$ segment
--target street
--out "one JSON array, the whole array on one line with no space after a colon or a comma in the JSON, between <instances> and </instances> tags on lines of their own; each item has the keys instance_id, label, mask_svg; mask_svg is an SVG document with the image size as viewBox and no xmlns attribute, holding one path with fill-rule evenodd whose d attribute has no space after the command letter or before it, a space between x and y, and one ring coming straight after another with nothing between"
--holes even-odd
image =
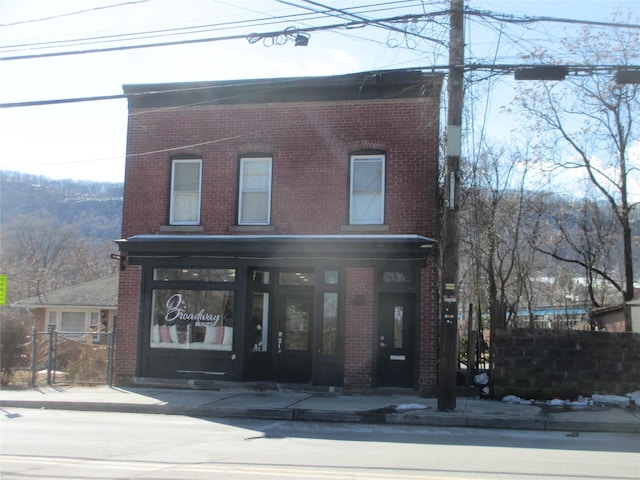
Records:
<instances>
[{"instance_id":1,"label":"street","mask_svg":"<svg viewBox=\"0 0 640 480\"><path fill-rule=\"evenodd\" d=\"M210 419L162 415L82 412L24 409L3 409L0 424L1 435L0 476L3 480L74 478L81 479L202 479L221 478L234 480L267 478L352 479L537 479L638 479L640 475L640 436L631 434L524 431L301 422L243 419Z\"/></svg>"}]
</instances>

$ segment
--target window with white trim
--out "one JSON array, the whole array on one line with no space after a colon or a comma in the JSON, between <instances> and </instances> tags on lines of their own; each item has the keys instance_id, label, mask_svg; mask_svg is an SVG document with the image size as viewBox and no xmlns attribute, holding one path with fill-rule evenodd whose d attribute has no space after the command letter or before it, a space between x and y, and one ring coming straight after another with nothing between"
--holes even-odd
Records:
<instances>
[{"instance_id":1,"label":"window with white trim","mask_svg":"<svg viewBox=\"0 0 640 480\"><path fill-rule=\"evenodd\" d=\"M202 161L199 159L174 159L172 162L172 173L171 196L170 221L170 225L198 225L200 221L201 189L201 177Z\"/></svg>"},{"instance_id":2,"label":"window with white trim","mask_svg":"<svg viewBox=\"0 0 640 480\"><path fill-rule=\"evenodd\" d=\"M55 311L49 311L48 314L48 319L47 330L53 329L57 329L57 312Z\"/></svg>"},{"instance_id":3,"label":"window with white trim","mask_svg":"<svg viewBox=\"0 0 640 480\"><path fill-rule=\"evenodd\" d=\"M272 178L272 157L246 157L240 159L239 190L238 221L238 225L270 225L271 188Z\"/></svg>"},{"instance_id":4,"label":"window with white trim","mask_svg":"<svg viewBox=\"0 0 640 480\"><path fill-rule=\"evenodd\" d=\"M351 155L350 185L350 224L384 224L385 170L385 156L381 153L371 155Z\"/></svg>"}]
</instances>

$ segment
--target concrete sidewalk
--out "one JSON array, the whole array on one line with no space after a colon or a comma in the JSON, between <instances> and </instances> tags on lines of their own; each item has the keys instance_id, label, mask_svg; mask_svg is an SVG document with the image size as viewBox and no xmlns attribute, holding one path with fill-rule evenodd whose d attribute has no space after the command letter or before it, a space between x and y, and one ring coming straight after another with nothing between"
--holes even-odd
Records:
<instances>
[{"instance_id":1,"label":"concrete sidewalk","mask_svg":"<svg viewBox=\"0 0 640 480\"><path fill-rule=\"evenodd\" d=\"M516 405L490 399L458 398L456 411L450 412L438 412L436 398L426 398L410 394L390 394L346 395L337 393L293 391L207 390L160 388L136 388L61 386L30 389L4 389L0 391L0 405L3 409L14 408L35 408L92 411L140 413L226 418L249 418L335 422L381 423L432 426L549 430L573 432L590 431L640 433L640 410L627 408L592 406L579 410L530 405Z\"/></svg>"}]
</instances>

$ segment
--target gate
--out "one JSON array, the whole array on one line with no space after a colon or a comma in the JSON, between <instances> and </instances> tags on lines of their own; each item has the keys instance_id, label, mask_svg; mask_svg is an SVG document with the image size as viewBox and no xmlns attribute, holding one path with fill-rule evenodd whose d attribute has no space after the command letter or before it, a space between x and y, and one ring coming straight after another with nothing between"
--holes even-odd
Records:
<instances>
[{"instance_id":1,"label":"gate","mask_svg":"<svg viewBox=\"0 0 640 480\"><path fill-rule=\"evenodd\" d=\"M112 387L114 342L115 334L114 330L108 331L69 332L52 329L47 332L38 332L34 329L32 333L31 372L30 386L35 386L39 381L38 377L46 375L46 385L66 384L89 385L106 384Z\"/></svg>"}]
</instances>

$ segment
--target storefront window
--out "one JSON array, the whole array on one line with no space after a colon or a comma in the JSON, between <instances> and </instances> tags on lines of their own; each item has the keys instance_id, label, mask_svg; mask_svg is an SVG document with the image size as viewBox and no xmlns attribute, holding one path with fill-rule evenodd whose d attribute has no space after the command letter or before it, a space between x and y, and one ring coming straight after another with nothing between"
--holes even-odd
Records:
<instances>
[{"instance_id":1,"label":"storefront window","mask_svg":"<svg viewBox=\"0 0 640 480\"><path fill-rule=\"evenodd\" d=\"M315 281L315 274L311 272L281 272L279 276L279 285L314 285Z\"/></svg>"},{"instance_id":2,"label":"storefront window","mask_svg":"<svg viewBox=\"0 0 640 480\"><path fill-rule=\"evenodd\" d=\"M156 268L154 271L154 280L165 281L188 281L211 282L235 282L235 269L211 269L189 268Z\"/></svg>"},{"instance_id":3,"label":"storefront window","mask_svg":"<svg viewBox=\"0 0 640 480\"><path fill-rule=\"evenodd\" d=\"M322 351L323 355L337 355L337 330L338 308L338 293L332 292L326 292L323 296L322 342Z\"/></svg>"},{"instance_id":4,"label":"storefront window","mask_svg":"<svg viewBox=\"0 0 640 480\"><path fill-rule=\"evenodd\" d=\"M234 314L234 305L235 293L231 291L155 289L152 294L152 311L150 347L155 348L186 349L197 349L231 351L233 342Z\"/></svg>"},{"instance_id":5,"label":"storefront window","mask_svg":"<svg viewBox=\"0 0 640 480\"><path fill-rule=\"evenodd\" d=\"M255 292L253 295L251 317L252 333L253 337L252 344L252 350L258 352L263 352L267 351L268 341L268 322L269 300L269 294L265 292Z\"/></svg>"}]
</instances>

